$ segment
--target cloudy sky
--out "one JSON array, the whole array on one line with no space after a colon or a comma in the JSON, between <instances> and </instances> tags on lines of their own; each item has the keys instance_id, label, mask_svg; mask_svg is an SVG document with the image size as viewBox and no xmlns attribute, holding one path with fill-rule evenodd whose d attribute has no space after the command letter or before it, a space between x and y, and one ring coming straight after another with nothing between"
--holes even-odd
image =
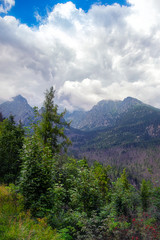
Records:
<instances>
[{"instance_id":1,"label":"cloudy sky","mask_svg":"<svg viewBox=\"0 0 160 240\"><path fill-rule=\"evenodd\" d=\"M153 105L160 108L160 0L137 0L97 1L90 0L78 1L30 0L26 1L18 0L0 0L0 99L9 99L14 96L20 94L27 98L29 103L33 106L41 106L44 99L44 93L47 88L54 86L56 90L56 100L58 104L64 106L70 110L81 108L88 110L99 101L103 99L122 99L128 96L135 97L146 103Z\"/></svg>"}]
</instances>

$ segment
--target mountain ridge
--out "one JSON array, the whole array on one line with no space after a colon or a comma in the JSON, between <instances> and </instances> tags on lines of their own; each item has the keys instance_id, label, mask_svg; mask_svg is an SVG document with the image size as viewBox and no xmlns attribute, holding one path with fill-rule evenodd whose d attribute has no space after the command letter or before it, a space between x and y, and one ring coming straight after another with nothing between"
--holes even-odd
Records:
<instances>
[{"instance_id":1,"label":"mountain ridge","mask_svg":"<svg viewBox=\"0 0 160 240\"><path fill-rule=\"evenodd\" d=\"M127 97L123 101L103 100L97 103L91 110L86 112L80 111L76 111L72 113L67 113L65 119L68 121L73 120L70 130L67 130L67 134L71 139L73 146L77 146L82 149L91 148L93 149L98 148L102 149L114 146L132 144L140 144L146 142L160 142L160 109L151 106L146 104L135 98ZM12 98L12 101L7 101L1 104L0 105L0 112L2 112L3 117L8 118L11 114L15 117L15 121L17 124L20 120L24 126L27 126L34 117L34 112L33 108L29 105L26 99L23 96L19 95Z\"/></svg>"},{"instance_id":2,"label":"mountain ridge","mask_svg":"<svg viewBox=\"0 0 160 240\"><path fill-rule=\"evenodd\" d=\"M108 127L112 127L119 122L122 116L129 111L133 110L137 106L147 107L152 108L156 111L160 111L160 110L149 105L145 104L139 100L131 97L128 97L123 100L102 100L95 105L88 111L84 111L80 110L80 111L67 112L65 116L65 120L71 121L71 127L81 130L86 131L94 130ZM26 98L21 95L16 95L18 96L13 97L11 101L7 101L0 104L0 111L6 119L12 114L15 118L15 123L20 121L25 125L29 124L29 118L34 118L34 111L32 107L28 103Z\"/></svg>"},{"instance_id":3,"label":"mountain ridge","mask_svg":"<svg viewBox=\"0 0 160 240\"><path fill-rule=\"evenodd\" d=\"M21 123L25 126L27 126L32 118L34 117L34 112L33 108L29 105L27 101L23 96L19 95L13 97L11 101L7 101L0 104L0 113L1 111L4 118L8 118L11 115L15 116L14 117L15 122L17 123L21 121Z\"/></svg>"},{"instance_id":4,"label":"mountain ridge","mask_svg":"<svg viewBox=\"0 0 160 240\"><path fill-rule=\"evenodd\" d=\"M73 120L71 124L72 127L83 130L88 130L107 127L112 126L116 123L117 119L119 119L121 114L136 106L142 105L143 106L150 106L145 104L136 98L128 97L123 100L124 101L116 100L117 101L109 100L102 100L92 107L92 109L86 112L80 111L75 111L72 113L68 113L65 118L67 120Z\"/></svg>"}]
</instances>

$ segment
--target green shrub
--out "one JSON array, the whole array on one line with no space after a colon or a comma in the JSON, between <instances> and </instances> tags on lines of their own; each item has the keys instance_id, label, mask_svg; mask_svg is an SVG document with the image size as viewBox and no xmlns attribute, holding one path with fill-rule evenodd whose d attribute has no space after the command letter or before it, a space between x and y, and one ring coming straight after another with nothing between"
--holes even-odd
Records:
<instances>
[{"instance_id":1,"label":"green shrub","mask_svg":"<svg viewBox=\"0 0 160 240\"><path fill-rule=\"evenodd\" d=\"M40 218L35 221L35 220L31 219L31 215L30 212L25 213L23 210L23 199L21 195L11 191L11 189L4 186L0 186L0 239L3 240L16 240L20 239L35 240L59 240L66 239L55 231L57 230L50 229L52 228L48 226L45 218L42 219Z\"/></svg>"}]
</instances>

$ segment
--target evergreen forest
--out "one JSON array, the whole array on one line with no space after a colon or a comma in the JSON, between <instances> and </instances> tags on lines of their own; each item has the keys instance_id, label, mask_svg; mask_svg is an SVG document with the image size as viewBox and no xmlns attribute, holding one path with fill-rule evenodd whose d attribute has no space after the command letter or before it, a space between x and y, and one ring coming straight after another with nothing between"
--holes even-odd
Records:
<instances>
[{"instance_id":1,"label":"evergreen forest","mask_svg":"<svg viewBox=\"0 0 160 240\"><path fill-rule=\"evenodd\" d=\"M64 120L65 111L60 114L58 112L58 107L54 102L55 91L52 87L45 92L45 99L42 113L40 114L37 108L34 109L35 113L35 117L30 126L24 128L21 122L17 125L14 120L14 116L4 119L0 113L0 239L3 240L52 240L141 240L160 240L160 183L151 175L151 180L144 179L136 184L131 183L128 177L127 169L119 169L112 166L99 163L95 161L90 165L86 158L76 159L67 153L67 148L72 144L65 133L65 128L69 132L70 123Z\"/></svg>"}]
</instances>

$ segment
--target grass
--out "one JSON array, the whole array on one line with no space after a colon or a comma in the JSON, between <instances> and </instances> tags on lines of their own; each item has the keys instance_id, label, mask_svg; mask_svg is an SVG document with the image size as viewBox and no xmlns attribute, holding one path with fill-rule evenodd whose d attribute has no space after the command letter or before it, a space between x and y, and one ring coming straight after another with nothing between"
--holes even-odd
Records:
<instances>
[{"instance_id":1,"label":"grass","mask_svg":"<svg viewBox=\"0 0 160 240\"><path fill-rule=\"evenodd\" d=\"M28 212L24 212L23 207L23 200L22 196L16 193L9 187L3 186L4 185L0 186L0 239L3 240L60 240L64 239L58 233L49 226L47 225L46 220L45 218L41 219L32 219L30 213Z\"/></svg>"}]
</instances>

